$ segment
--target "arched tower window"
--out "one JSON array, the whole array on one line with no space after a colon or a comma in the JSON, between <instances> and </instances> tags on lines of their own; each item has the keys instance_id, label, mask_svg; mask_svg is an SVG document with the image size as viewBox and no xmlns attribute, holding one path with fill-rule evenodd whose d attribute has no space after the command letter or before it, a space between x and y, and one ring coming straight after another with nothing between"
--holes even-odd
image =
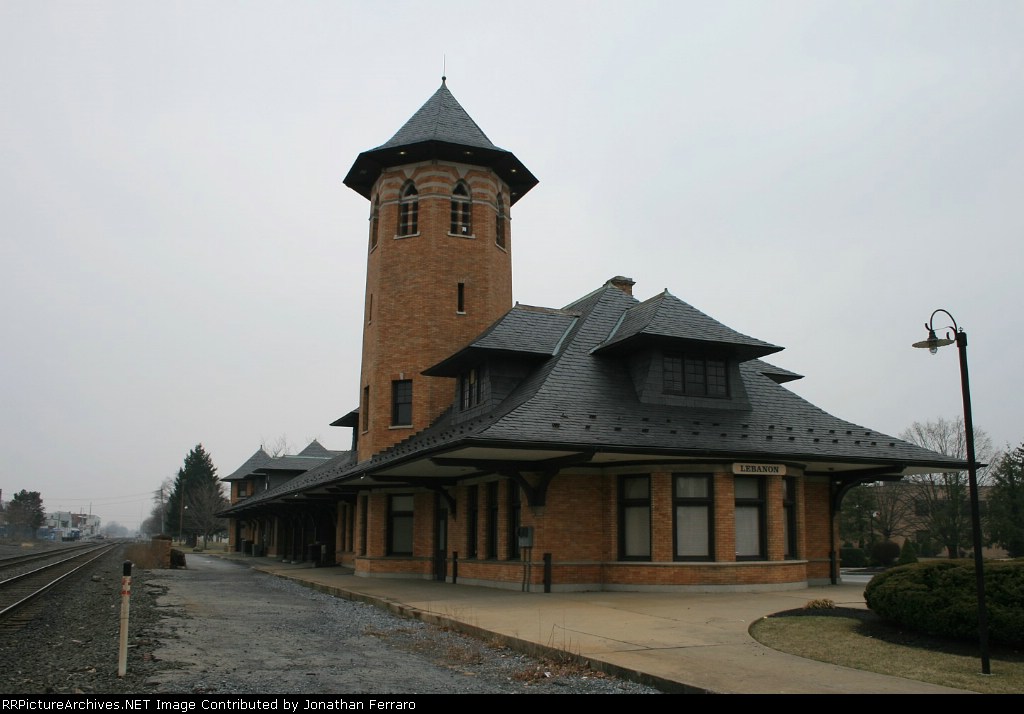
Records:
<instances>
[{"instance_id":1,"label":"arched tower window","mask_svg":"<svg viewBox=\"0 0 1024 714\"><path fill-rule=\"evenodd\" d=\"M407 181L401 190L400 202L398 236L410 236L418 233L418 192L413 181Z\"/></svg>"},{"instance_id":2,"label":"arched tower window","mask_svg":"<svg viewBox=\"0 0 1024 714\"><path fill-rule=\"evenodd\" d=\"M451 210L450 233L458 235L468 236L472 234L471 217L471 202L469 190L465 182L460 180L456 185L452 193L451 202Z\"/></svg>"},{"instance_id":3,"label":"arched tower window","mask_svg":"<svg viewBox=\"0 0 1024 714\"><path fill-rule=\"evenodd\" d=\"M505 206L503 196L500 191L497 195L497 203L496 224L495 241L497 246L505 249L506 241L505 229L506 223Z\"/></svg>"},{"instance_id":4,"label":"arched tower window","mask_svg":"<svg viewBox=\"0 0 1024 714\"><path fill-rule=\"evenodd\" d=\"M370 228L370 249L372 250L377 247L378 240L379 218L379 213L380 207L379 196L374 198L371 215Z\"/></svg>"}]
</instances>

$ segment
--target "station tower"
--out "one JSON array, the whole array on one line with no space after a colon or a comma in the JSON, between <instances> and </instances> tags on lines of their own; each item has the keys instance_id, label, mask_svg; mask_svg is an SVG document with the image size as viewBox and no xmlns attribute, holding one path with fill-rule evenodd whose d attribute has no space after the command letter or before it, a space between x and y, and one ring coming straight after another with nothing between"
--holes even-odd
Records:
<instances>
[{"instance_id":1,"label":"station tower","mask_svg":"<svg viewBox=\"0 0 1024 714\"><path fill-rule=\"evenodd\" d=\"M538 181L512 153L494 145L451 94L443 77L441 86L387 143L359 155L343 182L370 201L370 211L364 312L357 455L361 462L424 428L453 403L456 380L423 376L421 372L458 350L512 307L512 281L510 208Z\"/></svg>"}]
</instances>

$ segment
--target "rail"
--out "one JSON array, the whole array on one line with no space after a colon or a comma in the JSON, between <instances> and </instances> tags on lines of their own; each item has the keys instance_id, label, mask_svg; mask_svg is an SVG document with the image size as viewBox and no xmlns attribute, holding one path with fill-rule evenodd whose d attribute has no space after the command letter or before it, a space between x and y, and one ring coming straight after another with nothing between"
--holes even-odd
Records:
<instances>
[{"instance_id":1,"label":"rail","mask_svg":"<svg viewBox=\"0 0 1024 714\"><path fill-rule=\"evenodd\" d=\"M0 581L0 620L7 620L16 612L64 580L120 546L117 542L90 548L24 573Z\"/></svg>"}]
</instances>

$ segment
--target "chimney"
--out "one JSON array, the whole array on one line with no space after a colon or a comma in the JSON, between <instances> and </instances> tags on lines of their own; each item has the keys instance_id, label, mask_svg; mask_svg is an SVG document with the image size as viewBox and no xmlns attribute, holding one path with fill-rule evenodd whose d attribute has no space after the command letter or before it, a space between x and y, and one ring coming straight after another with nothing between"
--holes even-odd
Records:
<instances>
[{"instance_id":1,"label":"chimney","mask_svg":"<svg viewBox=\"0 0 1024 714\"><path fill-rule=\"evenodd\" d=\"M631 278L620 276L615 276L607 281L607 283L621 290L628 295L632 296L632 288L635 283Z\"/></svg>"}]
</instances>

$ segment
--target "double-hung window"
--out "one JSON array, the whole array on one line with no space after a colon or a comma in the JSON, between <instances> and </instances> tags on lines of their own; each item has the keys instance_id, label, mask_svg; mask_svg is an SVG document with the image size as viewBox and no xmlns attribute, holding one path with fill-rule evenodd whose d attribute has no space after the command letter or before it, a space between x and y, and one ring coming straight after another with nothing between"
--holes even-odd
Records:
<instances>
[{"instance_id":1,"label":"double-hung window","mask_svg":"<svg viewBox=\"0 0 1024 714\"><path fill-rule=\"evenodd\" d=\"M479 491L478 486L475 485L468 487L466 505L467 525L466 558L476 558L478 555L478 540L477 536L479 505Z\"/></svg>"},{"instance_id":2,"label":"double-hung window","mask_svg":"<svg viewBox=\"0 0 1024 714\"><path fill-rule=\"evenodd\" d=\"M651 508L650 477L646 475L626 475L619 478L619 560L651 560Z\"/></svg>"},{"instance_id":3,"label":"double-hung window","mask_svg":"<svg viewBox=\"0 0 1024 714\"><path fill-rule=\"evenodd\" d=\"M389 555L411 555L413 551L413 511L414 495L394 495L389 497L387 551Z\"/></svg>"},{"instance_id":4,"label":"double-hung window","mask_svg":"<svg viewBox=\"0 0 1024 714\"><path fill-rule=\"evenodd\" d=\"M796 479L792 477L784 477L782 482L783 488L783 518L785 559L797 559L797 530L796 507L797 503L796 490Z\"/></svg>"},{"instance_id":5,"label":"double-hung window","mask_svg":"<svg viewBox=\"0 0 1024 714\"><path fill-rule=\"evenodd\" d=\"M765 558L764 480L759 477L737 476L734 481L735 493L735 535L737 560L758 560Z\"/></svg>"},{"instance_id":6,"label":"double-hung window","mask_svg":"<svg viewBox=\"0 0 1024 714\"><path fill-rule=\"evenodd\" d=\"M712 477L707 474L674 474L673 480L674 528L674 559L679 560L711 560L713 555L713 504Z\"/></svg>"},{"instance_id":7,"label":"double-hung window","mask_svg":"<svg viewBox=\"0 0 1024 714\"><path fill-rule=\"evenodd\" d=\"M486 484L486 519L487 517L486 530L485 557L488 559L497 559L498 549L498 481L493 481Z\"/></svg>"},{"instance_id":8,"label":"double-hung window","mask_svg":"<svg viewBox=\"0 0 1024 714\"><path fill-rule=\"evenodd\" d=\"M478 405L480 402L480 384L478 371L474 368L463 373L460 380L460 385L461 409L466 410Z\"/></svg>"},{"instance_id":9,"label":"double-hung window","mask_svg":"<svg viewBox=\"0 0 1024 714\"><path fill-rule=\"evenodd\" d=\"M412 417L412 380L396 380L392 382L392 426L411 426L413 422Z\"/></svg>"},{"instance_id":10,"label":"double-hung window","mask_svg":"<svg viewBox=\"0 0 1024 714\"><path fill-rule=\"evenodd\" d=\"M519 544L519 533L521 522L521 493L519 484L510 479L508 483L508 502L507 517L508 539L508 559L517 561L521 556Z\"/></svg>"}]
</instances>

